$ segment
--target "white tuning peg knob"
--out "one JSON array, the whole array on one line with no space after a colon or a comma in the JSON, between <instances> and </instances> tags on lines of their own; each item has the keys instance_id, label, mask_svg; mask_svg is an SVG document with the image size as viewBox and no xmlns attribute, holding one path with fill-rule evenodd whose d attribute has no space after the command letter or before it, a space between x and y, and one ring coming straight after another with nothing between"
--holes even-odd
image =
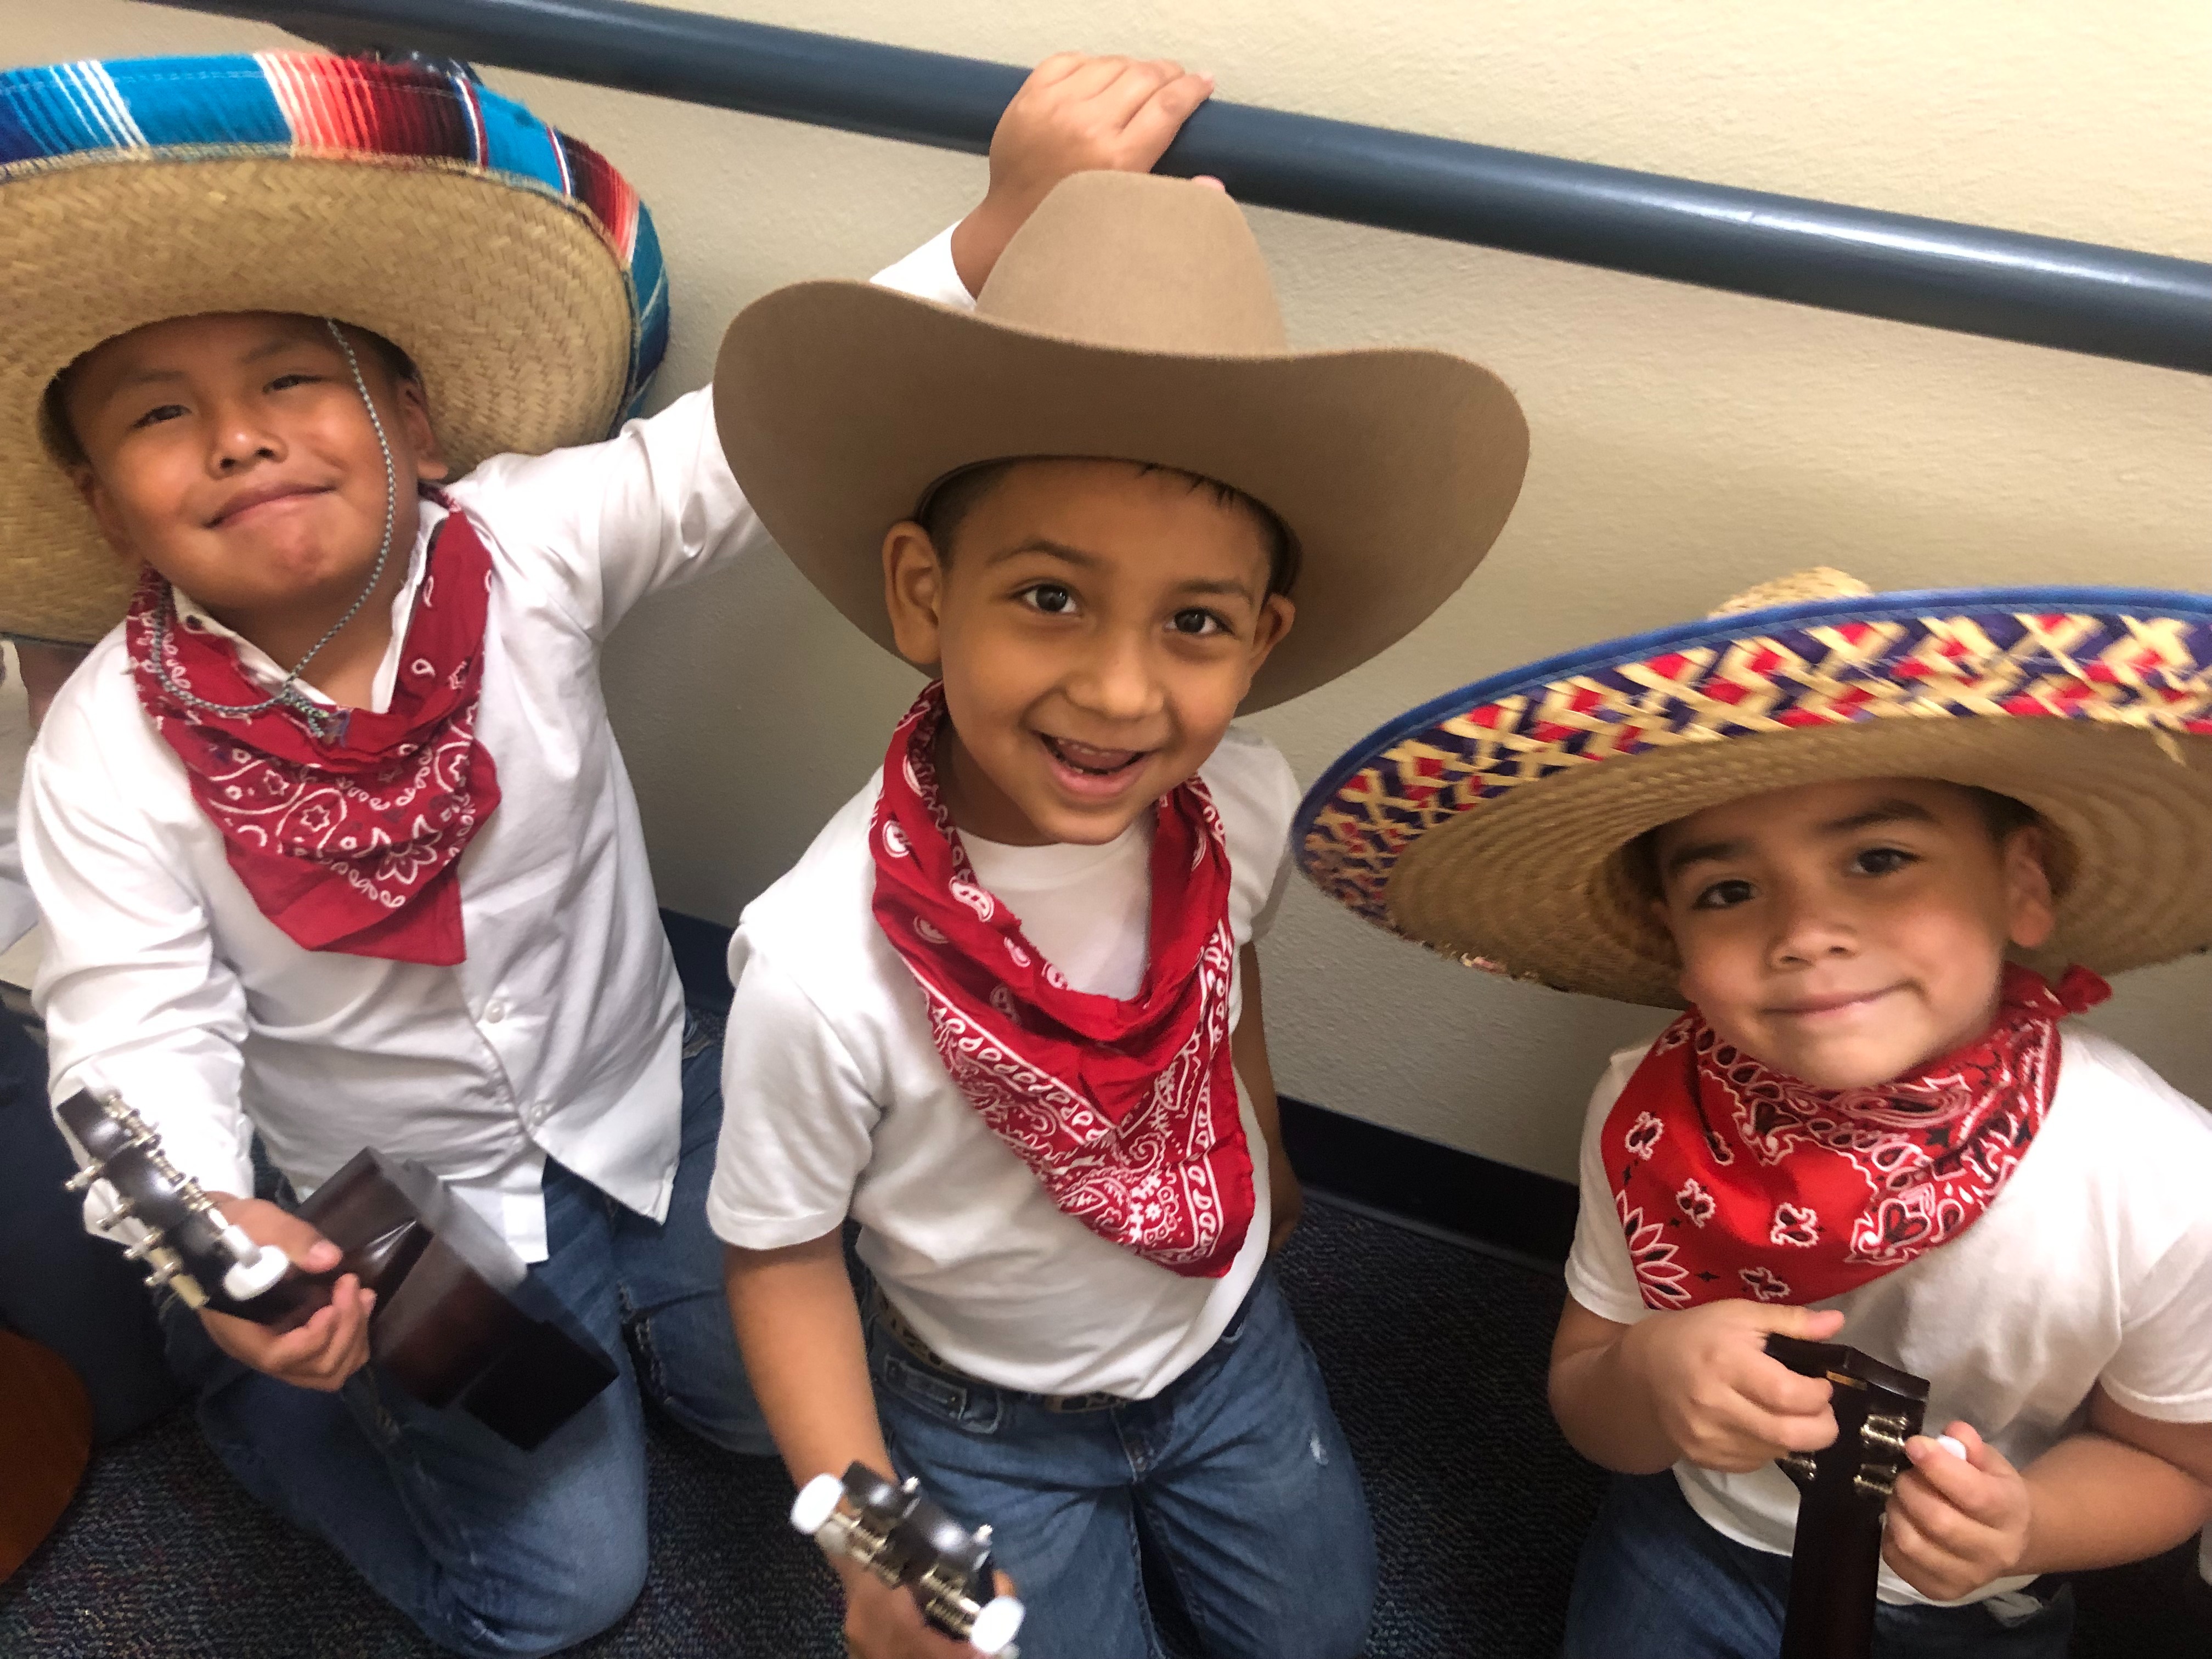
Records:
<instances>
[{"instance_id":1,"label":"white tuning peg knob","mask_svg":"<svg viewBox=\"0 0 2212 1659\"><path fill-rule=\"evenodd\" d=\"M967 1639L978 1653L987 1656L1002 1656L1009 1654L1025 1615L1025 1607L1016 1597L1000 1595L985 1604L977 1614Z\"/></svg>"},{"instance_id":2,"label":"white tuning peg knob","mask_svg":"<svg viewBox=\"0 0 2212 1659\"><path fill-rule=\"evenodd\" d=\"M796 1531L811 1537L817 1534L836 1512L844 1496L843 1482L834 1474L823 1474L810 1480L796 1495L790 1511L790 1522Z\"/></svg>"},{"instance_id":3,"label":"white tuning peg knob","mask_svg":"<svg viewBox=\"0 0 2212 1659\"><path fill-rule=\"evenodd\" d=\"M224 1226L222 1240L234 1255L235 1264L225 1271L222 1281L223 1292L234 1301L247 1303L265 1291L283 1277L290 1264L282 1249L257 1244L234 1224Z\"/></svg>"}]
</instances>

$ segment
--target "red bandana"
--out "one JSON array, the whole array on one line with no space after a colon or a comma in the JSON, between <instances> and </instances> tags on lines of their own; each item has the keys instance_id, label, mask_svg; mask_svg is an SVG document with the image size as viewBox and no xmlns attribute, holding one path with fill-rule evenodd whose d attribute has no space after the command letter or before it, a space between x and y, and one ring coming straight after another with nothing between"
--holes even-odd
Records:
<instances>
[{"instance_id":1,"label":"red bandana","mask_svg":"<svg viewBox=\"0 0 2212 1659\"><path fill-rule=\"evenodd\" d=\"M2085 968L2070 968L2056 990L2030 969L2008 964L1996 1022L1980 1040L1878 1088L1826 1091L1774 1071L1718 1039L1692 1007L1656 1039L1607 1117L1601 1141L1619 1213L1645 1305L1663 1311L1730 1297L1810 1304L1860 1285L1959 1236L1983 1213L2016 1167L2044 1121L2058 1079L2060 1019L2106 1000L2110 987Z\"/></svg>"},{"instance_id":2,"label":"red bandana","mask_svg":"<svg viewBox=\"0 0 2212 1659\"><path fill-rule=\"evenodd\" d=\"M1221 1277L1243 1246L1255 1209L1252 1167L1239 1116L1227 1018L1235 951L1228 914L1231 871L1222 826L1203 781L1193 776L1158 803L1151 863L1152 889L1147 969L1137 997L1128 1001L1077 992L1024 936L1016 916L979 884L939 796L932 757L945 706L941 686L930 685L892 735L870 837L877 870L872 914L926 994L936 1048L953 1080L994 1133L1027 1164L1060 1208L1104 1238L1187 1277Z\"/></svg>"},{"instance_id":3,"label":"red bandana","mask_svg":"<svg viewBox=\"0 0 2212 1659\"><path fill-rule=\"evenodd\" d=\"M388 713L343 710L327 742L295 710L281 704L246 717L219 714L184 703L165 690L153 665L155 618L173 603L169 584L149 570L126 617L126 643L142 706L186 769L195 801L222 833L228 863L263 914L304 949L447 966L465 959L456 860L501 799L493 760L474 735L492 562L465 514L452 511L437 531L411 614ZM261 702L268 694L242 672L233 644L179 623L172 609L165 631L166 668L173 684L209 702L235 706Z\"/></svg>"}]
</instances>

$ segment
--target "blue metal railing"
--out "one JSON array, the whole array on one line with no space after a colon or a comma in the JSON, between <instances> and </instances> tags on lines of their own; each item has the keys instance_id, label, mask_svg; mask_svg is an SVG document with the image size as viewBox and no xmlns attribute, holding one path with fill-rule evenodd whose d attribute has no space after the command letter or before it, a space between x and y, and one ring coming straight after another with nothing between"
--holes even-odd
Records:
<instances>
[{"instance_id":1,"label":"blue metal railing","mask_svg":"<svg viewBox=\"0 0 2212 1659\"><path fill-rule=\"evenodd\" d=\"M1214 174L1248 203L1837 310L2197 373L2212 374L2212 264L1786 197L1215 100L1194 114L1160 165L1165 173ZM198 10L261 19L339 49L413 48L589 82L981 154L1025 71L1012 66L615 0L315 0L305 4L252 3L251 0L161 0Z\"/></svg>"}]
</instances>

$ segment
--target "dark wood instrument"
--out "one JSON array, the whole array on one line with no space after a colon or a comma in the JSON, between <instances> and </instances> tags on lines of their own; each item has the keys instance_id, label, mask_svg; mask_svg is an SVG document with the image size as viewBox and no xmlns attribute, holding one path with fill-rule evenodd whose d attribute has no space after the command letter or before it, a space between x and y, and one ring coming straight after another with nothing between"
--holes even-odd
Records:
<instances>
[{"instance_id":1,"label":"dark wood instrument","mask_svg":"<svg viewBox=\"0 0 2212 1659\"><path fill-rule=\"evenodd\" d=\"M0 1329L0 1581L12 1575L46 1537L66 1509L81 1480L90 1455L93 1407L82 1382L66 1362L43 1346Z\"/></svg>"},{"instance_id":2,"label":"dark wood instrument","mask_svg":"<svg viewBox=\"0 0 2212 1659\"><path fill-rule=\"evenodd\" d=\"M328 1303L338 1278L351 1273L378 1297L368 1323L371 1357L407 1395L435 1409L456 1405L524 1450L536 1447L615 1379L616 1364L495 1231L426 1168L362 1150L296 1212L343 1253L337 1268L313 1275L293 1267L278 1250L255 1245L162 1154L158 1136L126 1103L81 1092L56 1109L83 1166L70 1185L106 1201L102 1230L127 1242L126 1255L149 1263L149 1284L168 1286L191 1306L231 1315L281 1331L296 1328Z\"/></svg>"},{"instance_id":3,"label":"dark wood instrument","mask_svg":"<svg viewBox=\"0 0 2212 1659\"><path fill-rule=\"evenodd\" d=\"M1922 1430L1929 1383L1844 1345L1810 1342L1777 1334L1767 1337L1766 1352L1796 1372L1831 1382L1837 1440L1816 1453L1795 1453L1778 1461L1801 1492L1781 1659L1871 1659L1885 1508L1896 1480L1906 1467L1905 1442Z\"/></svg>"},{"instance_id":4,"label":"dark wood instrument","mask_svg":"<svg viewBox=\"0 0 2212 1659\"><path fill-rule=\"evenodd\" d=\"M857 1562L887 1586L904 1587L913 1595L927 1622L943 1633L998 1659L1019 1659L1012 1641L1023 1620L1024 1608L1016 1598L995 1594L996 1573L988 1526L970 1534L925 1494L913 1478L898 1485L856 1461L842 1478L827 1473L809 1482L796 1497L790 1516L795 1528L814 1538L826 1553Z\"/></svg>"}]
</instances>

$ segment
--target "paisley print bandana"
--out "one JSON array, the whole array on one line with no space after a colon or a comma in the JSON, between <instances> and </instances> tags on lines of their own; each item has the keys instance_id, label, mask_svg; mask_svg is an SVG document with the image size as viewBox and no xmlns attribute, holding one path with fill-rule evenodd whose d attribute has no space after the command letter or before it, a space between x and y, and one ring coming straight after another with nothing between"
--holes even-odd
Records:
<instances>
[{"instance_id":1,"label":"paisley print bandana","mask_svg":"<svg viewBox=\"0 0 2212 1659\"><path fill-rule=\"evenodd\" d=\"M304 949L436 965L456 965L466 957L456 860L500 800L494 760L475 735L492 562L473 526L456 509L438 527L410 617L388 712L351 709L323 741L295 711L281 705L249 715L223 715L183 703L166 691L153 667L155 618L173 602L168 582L149 570L125 617L126 644L141 705L185 769L195 802L222 834L228 861L264 915ZM173 611L162 634L169 680L196 696L220 704L251 705L267 694L242 671L233 643L178 623Z\"/></svg>"},{"instance_id":2,"label":"paisley print bandana","mask_svg":"<svg viewBox=\"0 0 2212 1659\"><path fill-rule=\"evenodd\" d=\"M1717 1038L1694 1006L1662 1033L1630 1079L1601 1131L1608 1176L1645 1305L1665 1311L1732 1297L1795 1304L1817 1303L1871 1280L1960 1235L1982 1214L2012 1174L2044 1121L2058 1079L2061 1019L2105 1000L2110 987L2087 969L2071 967L2056 988L2025 967L2006 966L1996 1022L1978 1041L1881 1086L1824 1091L1772 1070Z\"/></svg>"},{"instance_id":3,"label":"paisley print bandana","mask_svg":"<svg viewBox=\"0 0 2212 1659\"><path fill-rule=\"evenodd\" d=\"M1016 915L979 884L940 797L932 757L945 707L941 686L932 683L903 719L890 739L870 836L877 871L872 914L925 994L935 1047L953 1081L995 1133L1027 1164L1060 1208L1104 1238L1186 1277L1221 1277L1243 1246L1256 1206L1252 1165L1239 1115L1227 1018L1236 951L1229 917L1231 870L1222 825L1203 781L1193 776L1158 804L1151 862L1152 891L1146 973L1136 997L1127 1001L1076 991L1024 937Z\"/></svg>"}]
</instances>

